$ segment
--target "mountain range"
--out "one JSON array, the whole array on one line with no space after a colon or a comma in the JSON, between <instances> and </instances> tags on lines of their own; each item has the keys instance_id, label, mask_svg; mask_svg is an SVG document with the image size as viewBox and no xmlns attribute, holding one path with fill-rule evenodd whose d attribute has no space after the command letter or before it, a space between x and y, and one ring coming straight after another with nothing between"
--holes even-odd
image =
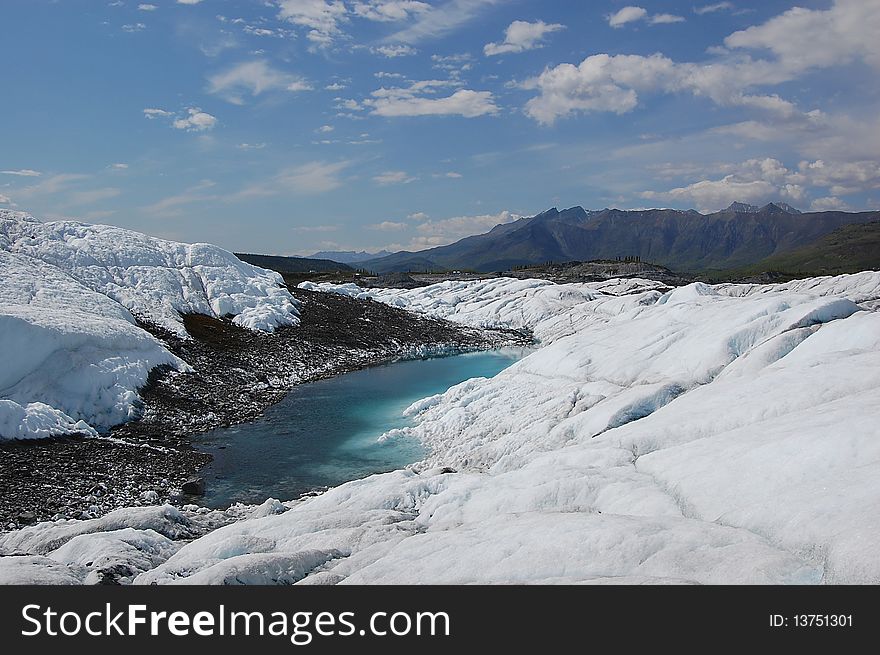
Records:
<instances>
[{"instance_id":1,"label":"mountain range","mask_svg":"<svg viewBox=\"0 0 880 655\"><path fill-rule=\"evenodd\" d=\"M734 202L729 208L704 215L695 210L653 209L628 211L613 209L589 211L578 206L560 211L554 208L532 217L496 226L487 233L468 237L452 244L415 252L404 251L358 262L357 266L379 273L403 271L448 270L502 271L518 266L540 263L625 258L636 258L683 272L699 272L747 267L765 259L803 248L846 225L867 223L880 220L879 211L854 213L831 211L802 213L785 203L771 203L760 207Z\"/></svg>"},{"instance_id":2,"label":"mountain range","mask_svg":"<svg viewBox=\"0 0 880 655\"><path fill-rule=\"evenodd\" d=\"M375 253L369 253L365 251L322 251L309 255L308 258L315 259L331 260L337 262L348 264L355 264L363 261L381 258L393 254L385 249Z\"/></svg>"}]
</instances>

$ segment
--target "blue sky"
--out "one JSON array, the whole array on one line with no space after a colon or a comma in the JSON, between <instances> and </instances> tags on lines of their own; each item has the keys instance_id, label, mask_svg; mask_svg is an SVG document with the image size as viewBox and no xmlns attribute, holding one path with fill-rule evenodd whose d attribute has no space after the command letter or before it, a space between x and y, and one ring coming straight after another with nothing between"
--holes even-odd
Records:
<instances>
[{"instance_id":1,"label":"blue sky","mask_svg":"<svg viewBox=\"0 0 880 655\"><path fill-rule=\"evenodd\" d=\"M48 219L64 217L108 223L178 240L214 242L231 250L301 255L324 249L417 249L439 245L554 206L695 208L710 212L737 200L758 204L779 199L803 209L880 209L880 0L717 2L462 0L150 0L3 0L4 52L0 65L5 91L0 108L0 204Z\"/></svg>"}]
</instances>

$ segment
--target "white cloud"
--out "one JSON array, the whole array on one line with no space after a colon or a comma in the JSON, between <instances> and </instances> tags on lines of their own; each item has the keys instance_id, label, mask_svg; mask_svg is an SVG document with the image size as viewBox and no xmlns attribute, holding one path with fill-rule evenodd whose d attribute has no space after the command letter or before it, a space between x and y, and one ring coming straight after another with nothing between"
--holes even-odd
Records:
<instances>
[{"instance_id":1,"label":"white cloud","mask_svg":"<svg viewBox=\"0 0 880 655\"><path fill-rule=\"evenodd\" d=\"M478 17L487 8L501 3L506 0L447 0L441 4L435 5L418 16L413 24L387 38L389 42L415 43L425 39L436 39L463 26Z\"/></svg>"},{"instance_id":2,"label":"white cloud","mask_svg":"<svg viewBox=\"0 0 880 655\"><path fill-rule=\"evenodd\" d=\"M662 14L658 14L652 15L649 19L649 23L654 24L669 24L685 22L685 18L678 15L664 13Z\"/></svg>"},{"instance_id":3,"label":"white cloud","mask_svg":"<svg viewBox=\"0 0 880 655\"><path fill-rule=\"evenodd\" d=\"M416 212L406 216L407 220L421 221L425 221L429 219L429 214L422 212Z\"/></svg>"},{"instance_id":4,"label":"white cloud","mask_svg":"<svg viewBox=\"0 0 880 655\"><path fill-rule=\"evenodd\" d=\"M372 108L371 114L389 117L441 115L457 115L470 118L486 115L498 114L499 109L494 101L492 92L461 89L446 97L427 97L436 94L438 88L456 86L456 82L448 80L429 80L416 82L407 88L378 89L372 93L372 98L363 101L363 105Z\"/></svg>"},{"instance_id":5,"label":"white cloud","mask_svg":"<svg viewBox=\"0 0 880 655\"><path fill-rule=\"evenodd\" d=\"M726 10L730 10L734 8L734 5L730 2L725 1L717 3L693 8L694 13L701 15Z\"/></svg>"},{"instance_id":6,"label":"white cloud","mask_svg":"<svg viewBox=\"0 0 880 655\"><path fill-rule=\"evenodd\" d=\"M805 181L814 186L830 188L835 195L847 195L851 193L880 189L880 161L867 160L848 162L827 162L820 159L812 162L806 161L800 162L798 166L798 181Z\"/></svg>"},{"instance_id":7,"label":"white cloud","mask_svg":"<svg viewBox=\"0 0 880 655\"><path fill-rule=\"evenodd\" d=\"M179 4L188 5L194 5L198 4L202 1L200 0L177 0L178 5Z\"/></svg>"},{"instance_id":8,"label":"white cloud","mask_svg":"<svg viewBox=\"0 0 880 655\"><path fill-rule=\"evenodd\" d=\"M380 71L375 73L374 72L374 76L379 79L403 79L405 76L399 73Z\"/></svg>"},{"instance_id":9,"label":"white cloud","mask_svg":"<svg viewBox=\"0 0 880 655\"><path fill-rule=\"evenodd\" d=\"M736 201L758 204L779 200L797 204L806 202L812 193L828 188L836 196L880 188L880 163L873 161L849 162L801 161L796 169L788 168L779 160L767 157L747 160L736 164L721 164L710 167L712 171L724 175L719 179L701 179L691 184L664 191L646 191L639 194L642 198L683 203L695 203L698 209L708 211L721 209ZM697 166L662 165L656 168L659 177L685 175L704 175L710 172ZM844 203L838 199L827 196L813 201L813 207L823 206L833 209L832 202Z\"/></svg>"},{"instance_id":10,"label":"white cloud","mask_svg":"<svg viewBox=\"0 0 880 655\"><path fill-rule=\"evenodd\" d=\"M169 117L174 115L173 113L162 109L154 108L147 108L143 110L144 116L149 119L153 119L161 117Z\"/></svg>"},{"instance_id":11,"label":"white cloud","mask_svg":"<svg viewBox=\"0 0 880 655\"><path fill-rule=\"evenodd\" d=\"M776 56L776 64L791 76L813 68L825 68L860 59L873 66L880 68L880 15L876 1L854 0L836 0L829 10L813 10L796 7L760 25L733 33L725 39L724 44L730 49L769 50Z\"/></svg>"},{"instance_id":12,"label":"white cloud","mask_svg":"<svg viewBox=\"0 0 880 655\"><path fill-rule=\"evenodd\" d=\"M408 184L417 180L419 178L408 175L405 171L387 171L373 177L373 180L378 184L384 186L399 184Z\"/></svg>"},{"instance_id":13,"label":"white cloud","mask_svg":"<svg viewBox=\"0 0 880 655\"><path fill-rule=\"evenodd\" d=\"M52 194L61 193L67 191L78 182L89 178L89 175L70 173L61 173L44 179L33 185L16 190L14 195L20 200L24 199L37 198Z\"/></svg>"},{"instance_id":14,"label":"white cloud","mask_svg":"<svg viewBox=\"0 0 880 655\"><path fill-rule=\"evenodd\" d=\"M349 166L350 162L331 163L315 162L284 170L277 179L285 189L301 194L316 194L328 192L342 186L342 181L339 176L342 171Z\"/></svg>"},{"instance_id":15,"label":"white cloud","mask_svg":"<svg viewBox=\"0 0 880 655\"><path fill-rule=\"evenodd\" d=\"M333 132L335 128L333 126L329 125L322 125L321 127L317 128L316 132L323 133L328 133Z\"/></svg>"},{"instance_id":16,"label":"white cloud","mask_svg":"<svg viewBox=\"0 0 880 655\"><path fill-rule=\"evenodd\" d=\"M394 22L406 20L416 15L430 11L432 7L427 3L414 0L370 0L366 2L353 2L352 11L358 17L380 22Z\"/></svg>"},{"instance_id":17,"label":"white cloud","mask_svg":"<svg viewBox=\"0 0 880 655\"><path fill-rule=\"evenodd\" d=\"M254 150L261 149L265 148L267 144L265 142L255 143L248 143L244 142L246 143L241 143L236 146L238 149L245 150Z\"/></svg>"},{"instance_id":18,"label":"white cloud","mask_svg":"<svg viewBox=\"0 0 880 655\"><path fill-rule=\"evenodd\" d=\"M406 229L410 226L407 223L387 221L382 222L377 224L369 225L368 228L372 230L385 231L396 231Z\"/></svg>"},{"instance_id":19,"label":"white cloud","mask_svg":"<svg viewBox=\"0 0 880 655\"><path fill-rule=\"evenodd\" d=\"M243 104L242 93L249 93L253 98L267 91L278 90L297 92L311 90L311 86L304 78L280 71L271 67L268 63L261 60L237 64L228 69L209 78L208 92L220 95L233 104Z\"/></svg>"},{"instance_id":20,"label":"white cloud","mask_svg":"<svg viewBox=\"0 0 880 655\"><path fill-rule=\"evenodd\" d=\"M176 119L172 122L172 126L176 129L197 132L209 131L215 127L217 122L216 117L203 111L199 108L195 107L186 108L186 115Z\"/></svg>"},{"instance_id":21,"label":"white cloud","mask_svg":"<svg viewBox=\"0 0 880 655\"><path fill-rule=\"evenodd\" d=\"M122 25L121 29L126 32L130 33L139 32L145 30L147 26L143 23L138 22L133 24L126 24Z\"/></svg>"},{"instance_id":22,"label":"white cloud","mask_svg":"<svg viewBox=\"0 0 880 655\"><path fill-rule=\"evenodd\" d=\"M137 9L141 11L150 12L154 11L159 8L153 4L143 3L138 5Z\"/></svg>"},{"instance_id":23,"label":"white cloud","mask_svg":"<svg viewBox=\"0 0 880 655\"><path fill-rule=\"evenodd\" d=\"M392 58L415 55L418 51L414 48L408 45L402 44L397 45L387 45L369 48L371 53L380 55L388 58Z\"/></svg>"},{"instance_id":24,"label":"white cloud","mask_svg":"<svg viewBox=\"0 0 880 655\"><path fill-rule=\"evenodd\" d=\"M794 104L776 95L754 93L754 89L789 82L816 68L831 67L858 60L880 68L880 39L874 38L880 31L880 12L872 10L869 3L853 0L838 0L829 10L793 9L762 24L732 34L724 40L728 50L752 50L772 54L769 58L759 59L731 54L719 55L704 62L676 62L659 53L650 56L597 54L586 58L579 65L561 64L521 84L522 88L540 90L541 94L527 103L525 112L540 122L548 124L571 113L591 111L630 112L637 106L640 94L687 92L707 98L718 105L743 107L776 114L778 119L790 121L795 117L804 122L820 118L816 112L800 112Z\"/></svg>"},{"instance_id":25,"label":"white cloud","mask_svg":"<svg viewBox=\"0 0 880 655\"><path fill-rule=\"evenodd\" d=\"M331 91L338 91L343 90L348 87L344 84L338 82L334 82L329 84L324 87L324 90Z\"/></svg>"},{"instance_id":26,"label":"white cloud","mask_svg":"<svg viewBox=\"0 0 880 655\"><path fill-rule=\"evenodd\" d=\"M450 78L457 78L473 67L473 62L474 58L468 53L461 53L449 55L439 55L435 54L431 56L432 68L445 71Z\"/></svg>"},{"instance_id":27,"label":"white cloud","mask_svg":"<svg viewBox=\"0 0 880 655\"><path fill-rule=\"evenodd\" d=\"M640 194L644 198L654 200L658 199L676 202L694 202L700 211L716 211L728 206L733 202L737 201L753 204L761 204L773 200L777 195L777 187L763 180L739 181L732 174L719 180L703 180L684 187L674 188L665 192L657 192L647 191Z\"/></svg>"},{"instance_id":28,"label":"white cloud","mask_svg":"<svg viewBox=\"0 0 880 655\"><path fill-rule=\"evenodd\" d=\"M0 204L5 204L14 205L14 204L9 196L2 194L0 194Z\"/></svg>"},{"instance_id":29,"label":"white cloud","mask_svg":"<svg viewBox=\"0 0 880 655\"><path fill-rule=\"evenodd\" d=\"M326 46L331 44L335 38L341 34L340 23L347 21L347 10L345 4L340 0L280 0L279 5L279 17L292 23L310 29L306 37L317 46Z\"/></svg>"},{"instance_id":30,"label":"white cloud","mask_svg":"<svg viewBox=\"0 0 880 655\"><path fill-rule=\"evenodd\" d=\"M464 176L458 172L452 171L448 171L450 172L434 174L433 177L437 178L458 179L462 178Z\"/></svg>"},{"instance_id":31,"label":"white cloud","mask_svg":"<svg viewBox=\"0 0 880 655\"><path fill-rule=\"evenodd\" d=\"M333 163L314 161L305 164L284 169L267 181L254 184L226 197L225 200L232 202L284 194L305 195L319 194L331 191L342 186L343 182L340 176L343 170L351 165L351 161L345 161Z\"/></svg>"},{"instance_id":32,"label":"white cloud","mask_svg":"<svg viewBox=\"0 0 880 655\"><path fill-rule=\"evenodd\" d=\"M620 28L627 24L640 21L646 21L650 24L668 24L684 22L685 18L681 16L665 13L650 15L645 8L637 6L625 6L616 13L606 16L610 26L614 28Z\"/></svg>"},{"instance_id":33,"label":"white cloud","mask_svg":"<svg viewBox=\"0 0 880 655\"><path fill-rule=\"evenodd\" d=\"M641 7L635 6L627 6L614 13L607 17L610 27L618 28L628 23L643 20L648 14L647 10Z\"/></svg>"},{"instance_id":34,"label":"white cloud","mask_svg":"<svg viewBox=\"0 0 880 655\"><path fill-rule=\"evenodd\" d=\"M119 163L112 163L109 168L113 169L114 170L124 170L129 168L129 165L126 163L117 162Z\"/></svg>"},{"instance_id":35,"label":"white cloud","mask_svg":"<svg viewBox=\"0 0 880 655\"><path fill-rule=\"evenodd\" d=\"M450 244L465 237L487 232L499 224L504 224L519 220L522 216L505 210L497 214L489 214L473 216L460 216L434 221L427 219L415 228L420 233L406 248L413 250L428 248Z\"/></svg>"},{"instance_id":36,"label":"white cloud","mask_svg":"<svg viewBox=\"0 0 880 655\"><path fill-rule=\"evenodd\" d=\"M37 171L32 169L20 169L16 170L4 170L0 171L0 174L12 175L16 176L27 177L38 177L42 175L41 171Z\"/></svg>"},{"instance_id":37,"label":"white cloud","mask_svg":"<svg viewBox=\"0 0 880 655\"><path fill-rule=\"evenodd\" d=\"M509 53L517 53L541 47L545 35L564 29L565 25L557 24L549 24L539 20L534 23L523 21L513 21L506 30L504 42L498 43L489 43L484 46L484 52L486 56L491 56Z\"/></svg>"},{"instance_id":38,"label":"white cloud","mask_svg":"<svg viewBox=\"0 0 880 655\"><path fill-rule=\"evenodd\" d=\"M810 208L814 211L845 211L850 209L848 205L840 199L833 196L818 198L812 202Z\"/></svg>"},{"instance_id":39,"label":"white cloud","mask_svg":"<svg viewBox=\"0 0 880 655\"><path fill-rule=\"evenodd\" d=\"M439 67L444 64L455 66L459 66L473 60L473 56L469 53L463 52L465 53L461 53L446 55L433 54L430 59Z\"/></svg>"}]
</instances>

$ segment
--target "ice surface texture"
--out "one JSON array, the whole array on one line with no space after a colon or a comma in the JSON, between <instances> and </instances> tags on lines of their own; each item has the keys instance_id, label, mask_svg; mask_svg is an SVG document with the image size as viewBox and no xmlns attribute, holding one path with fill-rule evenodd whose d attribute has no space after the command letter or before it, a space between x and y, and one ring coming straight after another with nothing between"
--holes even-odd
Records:
<instances>
[{"instance_id":1,"label":"ice surface texture","mask_svg":"<svg viewBox=\"0 0 880 655\"><path fill-rule=\"evenodd\" d=\"M17 569L0 563L0 579L90 583L98 576L82 555L92 547L104 564L126 563L134 583L753 583L880 583L880 433L880 313L868 310L880 297L880 272L777 285L692 285L664 293L647 281L554 285L539 281L504 280L446 283L420 289L369 292L375 299L471 324L502 324L533 329L546 345L492 379L473 379L409 407L415 425L394 438L420 438L431 451L426 460L406 470L371 476L283 506L272 500L248 516L179 546L173 511L121 510L103 522L46 523L0 537L0 553L25 555Z\"/></svg>"},{"instance_id":2,"label":"ice surface texture","mask_svg":"<svg viewBox=\"0 0 880 655\"><path fill-rule=\"evenodd\" d=\"M277 274L245 264L221 248L203 244L188 245L165 241L119 228L84 224L69 221L42 223L25 213L0 210L0 433L0 438L34 438L75 433L96 433L137 415L137 389L145 383L150 370L159 364L184 369L186 364L171 354L158 340L136 325L135 316L185 337L181 313L233 316L233 322L251 329L266 330L299 322L295 302Z\"/></svg>"}]
</instances>

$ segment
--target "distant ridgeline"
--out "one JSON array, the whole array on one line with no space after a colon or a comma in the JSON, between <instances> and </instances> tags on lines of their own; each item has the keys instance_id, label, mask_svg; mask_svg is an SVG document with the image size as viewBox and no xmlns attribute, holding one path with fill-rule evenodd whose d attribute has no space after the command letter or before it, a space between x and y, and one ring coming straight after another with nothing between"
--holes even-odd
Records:
<instances>
[{"instance_id":1,"label":"distant ridgeline","mask_svg":"<svg viewBox=\"0 0 880 655\"><path fill-rule=\"evenodd\" d=\"M843 227L880 221L880 211L853 213L835 211L802 213L783 203L771 203L761 207L734 202L725 210L705 215L693 210L652 209L627 211L612 209L590 211L575 207L561 211L553 208L536 216L497 226L487 233L466 238L449 245L416 252L402 252L358 262L357 266L376 272L466 270L485 272L503 271L526 265L573 261L620 260L648 262L682 272L707 272L751 267L766 259L810 247L821 250L829 246L823 239ZM880 267L877 247L878 229L842 233L842 240L857 238L860 258L855 270ZM838 253L846 253L849 246L837 244ZM812 252L808 255L814 258L822 253Z\"/></svg>"},{"instance_id":2,"label":"distant ridgeline","mask_svg":"<svg viewBox=\"0 0 880 655\"><path fill-rule=\"evenodd\" d=\"M236 257L243 261L259 267L275 271L282 274L289 273L328 272L346 271L353 272L354 268L346 264L326 259L316 259L240 253L234 253Z\"/></svg>"}]
</instances>

